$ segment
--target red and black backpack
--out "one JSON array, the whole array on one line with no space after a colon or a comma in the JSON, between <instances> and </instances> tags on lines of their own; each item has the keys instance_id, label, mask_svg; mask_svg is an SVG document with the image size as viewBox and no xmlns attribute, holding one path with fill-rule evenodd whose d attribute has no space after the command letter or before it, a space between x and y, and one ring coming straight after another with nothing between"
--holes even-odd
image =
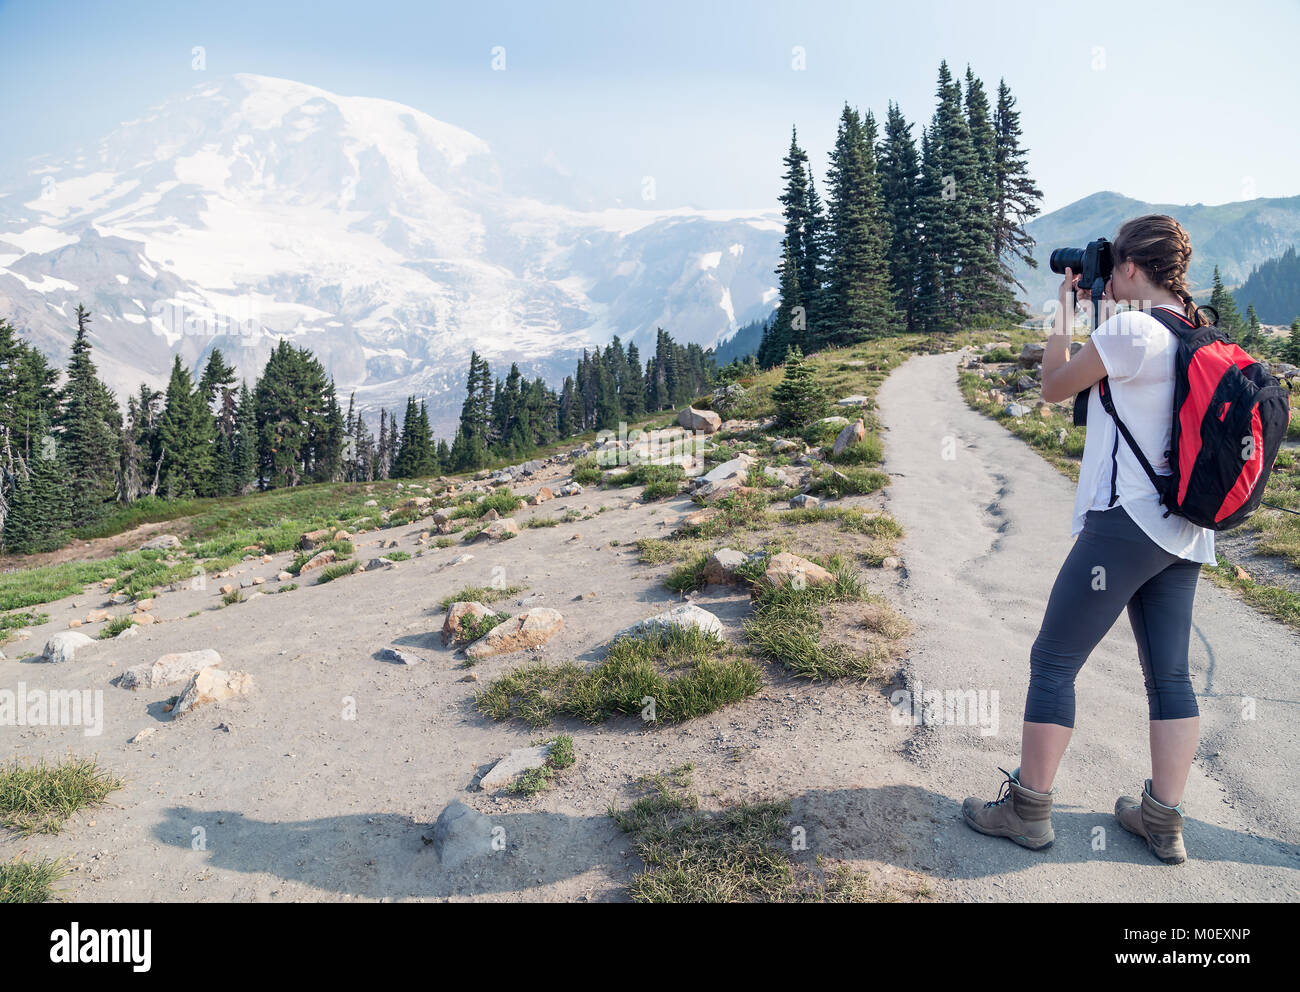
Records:
<instances>
[{"instance_id":1,"label":"red and black backpack","mask_svg":"<svg viewBox=\"0 0 1300 992\"><path fill-rule=\"evenodd\" d=\"M1213 324L1197 327L1183 316L1163 307L1152 307L1148 312L1178 338L1170 449L1165 452L1172 474L1157 475L1115 409L1107 376L1098 382L1099 397L1167 506L1164 516L1176 514L1199 526L1220 532L1240 525L1259 507L1278 451L1287 432L1290 415L1290 390L1217 327L1217 312ZM1110 506L1115 503L1117 435L1112 456L1113 470Z\"/></svg>"}]
</instances>

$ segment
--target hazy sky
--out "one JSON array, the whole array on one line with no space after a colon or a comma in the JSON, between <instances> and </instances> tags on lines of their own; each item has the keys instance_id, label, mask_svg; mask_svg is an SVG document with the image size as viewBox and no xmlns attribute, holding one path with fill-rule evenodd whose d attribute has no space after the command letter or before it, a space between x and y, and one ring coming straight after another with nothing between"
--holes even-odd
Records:
<instances>
[{"instance_id":1,"label":"hazy sky","mask_svg":"<svg viewBox=\"0 0 1300 992\"><path fill-rule=\"evenodd\" d=\"M821 178L840 108L845 100L882 118L890 98L918 125L933 113L936 70L941 57L960 75L968 62L992 94L1004 76L1018 99L1032 167L1049 211L1102 188L1157 202L1220 202L1300 193L1300 127L1296 127L1296 45L1300 37L1300 2L1290 1L1051 3L1014 0L888 2L725 0L599 0L595 2L244 2L0 2L0 172L21 168L29 156L88 143L154 104L214 76L246 72L297 79L338 93L395 99L480 135L509 167L553 163L598 205L640 204L643 177L654 176L657 206L750 207L774 205L791 124L796 124ZM203 46L206 68L192 69L194 46ZM504 48L505 71L492 68L496 47ZM794 67L801 46L805 68Z\"/></svg>"}]
</instances>

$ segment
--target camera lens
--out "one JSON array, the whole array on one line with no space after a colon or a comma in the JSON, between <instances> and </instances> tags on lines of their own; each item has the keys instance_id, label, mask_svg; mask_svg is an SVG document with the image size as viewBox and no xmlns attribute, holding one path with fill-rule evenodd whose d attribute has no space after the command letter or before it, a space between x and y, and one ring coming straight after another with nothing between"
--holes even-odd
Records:
<instances>
[{"instance_id":1,"label":"camera lens","mask_svg":"<svg viewBox=\"0 0 1300 992\"><path fill-rule=\"evenodd\" d=\"M1078 248L1062 248L1052 251L1049 260L1049 267L1054 273L1064 275L1067 266L1076 274L1081 272L1085 250Z\"/></svg>"}]
</instances>

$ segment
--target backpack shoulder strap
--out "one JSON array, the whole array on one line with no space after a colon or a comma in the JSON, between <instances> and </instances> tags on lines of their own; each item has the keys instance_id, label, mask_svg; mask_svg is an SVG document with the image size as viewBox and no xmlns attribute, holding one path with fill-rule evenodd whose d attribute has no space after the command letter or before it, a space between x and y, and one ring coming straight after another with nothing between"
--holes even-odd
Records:
<instances>
[{"instance_id":1,"label":"backpack shoulder strap","mask_svg":"<svg viewBox=\"0 0 1300 992\"><path fill-rule=\"evenodd\" d=\"M1105 410L1114 420L1118 429L1133 452L1154 486L1163 499L1166 493L1166 483L1169 477L1161 476L1154 470L1126 425L1118 415L1114 405L1108 376L1101 378L1098 384L1099 396Z\"/></svg>"}]
</instances>

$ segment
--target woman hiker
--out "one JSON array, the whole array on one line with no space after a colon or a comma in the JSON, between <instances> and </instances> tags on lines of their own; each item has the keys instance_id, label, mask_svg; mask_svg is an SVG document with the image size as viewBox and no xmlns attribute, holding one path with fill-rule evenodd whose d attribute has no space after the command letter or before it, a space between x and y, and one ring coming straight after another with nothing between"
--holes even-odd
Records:
<instances>
[{"instance_id":1,"label":"woman hiker","mask_svg":"<svg viewBox=\"0 0 1300 992\"><path fill-rule=\"evenodd\" d=\"M1050 818L1056 772L1069 743L1075 719L1075 676L1125 607L1136 640L1148 698L1151 772L1140 797L1119 796L1114 811L1122 827L1145 839L1152 854L1169 865L1185 862L1183 794L1199 736L1199 713L1189 675L1188 656L1193 601L1201 564L1215 564L1214 532L1163 510L1154 486L1127 444L1116 444L1116 425L1091 387L1085 441L1071 532L1079 535L1055 580L1038 636L1032 646L1019 767L1008 775L998 799L966 798L962 816L971 828L1040 851L1055 840ZM1146 310L1164 306L1198 326L1205 324L1184 284L1192 247L1186 231L1171 216L1149 215L1126 221L1113 241L1113 271L1101 303L1110 314L1073 358L1068 354L1076 275L1069 268L1060 289L1056 325L1043 355L1041 384L1044 401L1061 402L1108 376L1114 405L1158 475L1171 472L1164 453L1170 444L1177 337ZM1114 314L1119 301L1137 308Z\"/></svg>"}]
</instances>

